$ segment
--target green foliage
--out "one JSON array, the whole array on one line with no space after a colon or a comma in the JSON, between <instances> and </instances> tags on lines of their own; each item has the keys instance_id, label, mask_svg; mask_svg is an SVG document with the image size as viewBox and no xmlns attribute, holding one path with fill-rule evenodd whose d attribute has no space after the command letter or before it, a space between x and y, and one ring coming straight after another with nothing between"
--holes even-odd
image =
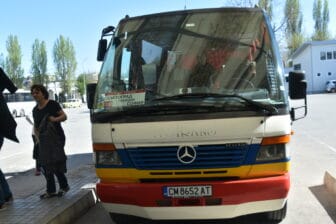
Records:
<instances>
[{"instance_id":1,"label":"green foliage","mask_svg":"<svg viewBox=\"0 0 336 224\"><path fill-rule=\"evenodd\" d=\"M313 18L315 22L315 23L314 27L316 31L321 30L322 28L322 11L321 13L322 7L322 1L320 0L315 1L317 0L314 1L313 10Z\"/></svg>"},{"instance_id":2,"label":"green foliage","mask_svg":"<svg viewBox=\"0 0 336 224\"><path fill-rule=\"evenodd\" d=\"M326 40L330 38L330 35L328 31L328 26L330 18L329 15L329 11L328 0L324 0L324 3L322 7L322 0L316 0L314 1L313 10L313 18L315 22L314 26L315 30L312 36L312 40Z\"/></svg>"},{"instance_id":3,"label":"green foliage","mask_svg":"<svg viewBox=\"0 0 336 224\"><path fill-rule=\"evenodd\" d=\"M33 82L47 86L49 82L49 79L47 73L47 56L46 45L44 41L41 42L37 39L35 39L34 43L32 46L32 53L31 60L32 58L31 72L33 76Z\"/></svg>"},{"instance_id":4,"label":"green foliage","mask_svg":"<svg viewBox=\"0 0 336 224\"><path fill-rule=\"evenodd\" d=\"M302 25L303 17L301 11L300 1L298 0L286 0L284 11L286 24L286 29L285 31L287 39L287 45L289 49L288 55L289 54L290 55L295 52L296 49L299 48L304 41L304 37L302 33Z\"/></svg>"},{"instance_id":5,"label":"green foliage","mask_svg":"<svg viewBox=\"0 0 336 224\"><path fill-rule=\"evenodd\" d=\"M317 41L321 41L330 39L330 36L328 32L326 32L319 30L320 31L315 31L312 37L312 40Z\"/></svg>"},{"instance_id":6,"label":"green foliage","mask_svg":"<svg viewBox=\"0 0 336 224\"><path fill-rule=\"evenodd\" d=\"M85 92L86 78L86 76L89 74L83 73L81 74L77 77L77 79L76 86L77 90L81 96L83 96Z\"/></svg>"},{"instance_id":7,"label":"green foliage","mask_svg":"<svg viewBox=\"0 0 336 224\"><path fill-rule=\"evenodd\" d=\"M252 7L256 4L256 0L230 0L226 1L228 2L227 4L236 6L241 7Z\"/></svg>"},{"instance_id":8,"label":"green foliage","mask_svg":"<svg viewBox=\"0 0 336 224\"><path fill-rule=\"evenodd\" d=\"M65 94L69 95L71 91L72 87L74 87L75 73L75 72L77 65L74 46L73 45L69 38L64 38L61 34L60 36L56 41L53 48L53 59L55 67L55 71L56 79L60 81L62 86L62 88Z\"/></svg>"},{"instance_id":9,"label":"green foliage","mask_svg":"<svg viewBox=\"0 0 336 224\"><path fill-rule=\"evenodd\" d=\"M7 74L9 77L18 88L21 88L23 84L24 77L23 76L24 71L21 66L22 55L21 52L21 48L19 44L17 36L11 35L10 35L6 43L6 47L8 54L5 61L5 70Z\"/></svg>"},{"instance_id":10,"label":"green foliage","mask_svg":"<svg viewBox=\"0 0 336 224\"><path fill-rule=\"evenodd\" d=\"M276 5L282 4L282 0L227 0L225 4L224 3L225 6L246 7L254 7L258 6L260 8L264 9L269 18L271 22L273 31L279 36L279 40L281 35L284 28L284 23L285 25L284 18L282 17L278 17L283 14L278 12L280 7L278 7L273 8L273 6L278 6ZM274 19L274 14L276 14L277 20L276 22Z\"/></svg>"},{"instance_id":11,"label":"green foliage","mask_svg":"<svg viewBox=\"0 0 336 224\"><path fill-rule=\"evenodd\" d=\"M0 57L0 67L4 69L5 69L5 63L4 56L1 52Z\"/></svg>"},{"instance_id":12,"label":"green foliage","mask_svg":"<svg viewBox=\"0 0 336 224\"><path fill-rule=\"evenodd\" d=\"M328 0L326 0L324 1L323 16L322 14L323 20L322 29L325 30L327 30L328 24L330 20L329 11Z\"/></svg>"},{"instance_id":13,"label":"green foliage","mask_svg":"<svg viewBox=\"0 0 336 224\"><path fill-rule=\"evenodd\" d=\"M285 8L286 22L286 33L287 37L288 35L290 36L297 33L301 33L302 27L302 23L303 17L301 12L300 1L298 0L286 0Z\"/></svg>"},{"instance_id":14,"label":"green foliage","mask_svg":"<svg viewBox=\"0 0 336 224\"><path fill-rule=\"evenodd\" d=\"M289 46L289 55L290 55L296 51L294 50L297 50L305 41L305 39L303 35L299 33L294 33L296 34L291 35L290 39L288 39L288 44L291 44L287 46Z\"/></svg>"},{"instance_id":15,"label":"green foliage","mask_svg":"<svg viewBox=\"0 0 336 224\"><path fill-rule=\"evenodd\" d=\"M257 5L261 8L264 9L270 18L271 20L272 18L273 12L273 8L272 6L273 0L231 0L227 1L226 5L231 5L241 7L253 7Z\"/></svg>"},{"instance_id":16,"label":"green foliage","mask_svg":"<svg viewBox=\"0 0 336 224\"><path fill-rule=\"evenodd\" d=\"M258 3L259 7L264 9L267 13L270 19L272 20L273 14L272 0L259 0Z\"/></svg>"}]
</instances>

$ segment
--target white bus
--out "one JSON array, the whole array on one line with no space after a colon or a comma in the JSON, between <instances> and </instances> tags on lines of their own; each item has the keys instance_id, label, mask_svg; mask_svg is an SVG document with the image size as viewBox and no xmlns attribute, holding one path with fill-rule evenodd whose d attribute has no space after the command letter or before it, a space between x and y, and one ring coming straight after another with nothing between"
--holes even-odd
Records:
<instances>
[{"instance_id":1,"label":"white bus","mask_svg":"<svg viewBox=\"0 0 336 224\"><path fill-rule=\"evenodd\" d=\"M32 113L32 110L36 103L31 94L29 90L18 89L14 94L12 94L6 90L3 93L9 109L13 116L14 117L20 117L25 116Z\"/></svg>"},{"instance_id":2,"label":"white bus","mask_svg":"<svg viewBox=\"0 0 336 224\"><path fill-rule=\"evenodd\" d=\"M266 213L265 218L277 223L285 218L290 184L290 143L293 121L303 117L295 113L296 109L307 109L306 98L306 84L303 71L288 72L288 94L285 88L284 72L281 57L271 25L265 11L259 8L215 8L177 11L125 18L120 21L117 28L111 26L104 28L99 42L98 61L103 61L97 84L90 84L87 89L87 100L92 126L92 138L96 172L99 180L96 186L97 194L106 210L110 213L115 223L139 223L136 217L157 220L199 220L232 218L254 213ZM288 98L302 101L302 107L292 107ZM108 45L107 36L112 36Z\"/></svg>"}]
</instances>

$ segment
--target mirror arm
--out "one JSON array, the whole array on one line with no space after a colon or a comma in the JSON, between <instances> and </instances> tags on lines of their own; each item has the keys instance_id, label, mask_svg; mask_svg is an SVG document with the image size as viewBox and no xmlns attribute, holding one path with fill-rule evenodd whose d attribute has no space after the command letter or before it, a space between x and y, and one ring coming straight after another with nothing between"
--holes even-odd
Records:
<instances>
[{"instance_id":1,"label":"mirror arm","mask_svg":"<svg viewBox=\"0 0 336 224\"><path fill-rule=\"evenodd\" d=\"M305 97L304 100L304 105L299 107L295 107L291 108L290 114L292 122L293 121L295 121L303 118L306 117L308 109L307 111L307 97ZM295 115L295 110L299 109L303 108L304 108L305 111L303 116L296 118Z\"/></svg>"}]
</instances>

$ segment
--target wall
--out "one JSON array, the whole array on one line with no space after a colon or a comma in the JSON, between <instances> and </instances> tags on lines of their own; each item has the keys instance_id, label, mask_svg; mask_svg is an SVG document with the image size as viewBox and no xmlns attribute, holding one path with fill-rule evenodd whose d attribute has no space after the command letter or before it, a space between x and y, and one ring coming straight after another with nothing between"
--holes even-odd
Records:
<instances>
[{"instance_id":1,"label":"wall","mask_svg":"<svg viewBox=\"0 0 336 224\"><path fill-rule=\"evenodd\" d=\"M305 71L307 83L307 91L308 93L312 93L313 91L313 83L312 68L311 45L308 46L308 47L303 50L303 52L294 59L293 60L293 65L300 64L301 64L301 69L299 70Z\"/></svg>"},{"instance_id":2,"label":"wall","mask_svg":"<svg viewBox=\"0 0 336 224\"><path fill-rule=\"evenodd\" d=\"M325 88L327 80L336 79L336 59L334 59L332 54L332 59L321 60L320 55L321 51L327 52L327 51L331 52L336 51L336 45L315 45L317 46L312 46L312 55L313 61L312 59L313 86L313 92L325 92Z\"/></svg>"}]
</instances>

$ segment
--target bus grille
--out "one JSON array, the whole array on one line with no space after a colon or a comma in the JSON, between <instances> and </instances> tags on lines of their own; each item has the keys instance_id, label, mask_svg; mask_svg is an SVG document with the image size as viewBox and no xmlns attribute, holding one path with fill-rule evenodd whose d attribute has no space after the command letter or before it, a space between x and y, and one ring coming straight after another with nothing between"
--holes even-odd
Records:
<instances>
[{"instance_id":1,"label":"bus grille","mask_svg":"<svg viewBox=\"0 0 336 224\"><path fill-rule=\"evenodd\" d=\"M233 144L211 145L194 146L196 153L196 159L192 163L186 164L183 163L178 160L177 155L178 146L166 147L143 147L133 148L127 149L127 153L134 165L138 169L142 169L146 170L151 169L153 170L158 169L162 170L167 169L183 169L206 168L217 168L236 167L242 165L244 161L248 149L248 145L244 143L237 143Z\"/></svg>"}]
</instances>

